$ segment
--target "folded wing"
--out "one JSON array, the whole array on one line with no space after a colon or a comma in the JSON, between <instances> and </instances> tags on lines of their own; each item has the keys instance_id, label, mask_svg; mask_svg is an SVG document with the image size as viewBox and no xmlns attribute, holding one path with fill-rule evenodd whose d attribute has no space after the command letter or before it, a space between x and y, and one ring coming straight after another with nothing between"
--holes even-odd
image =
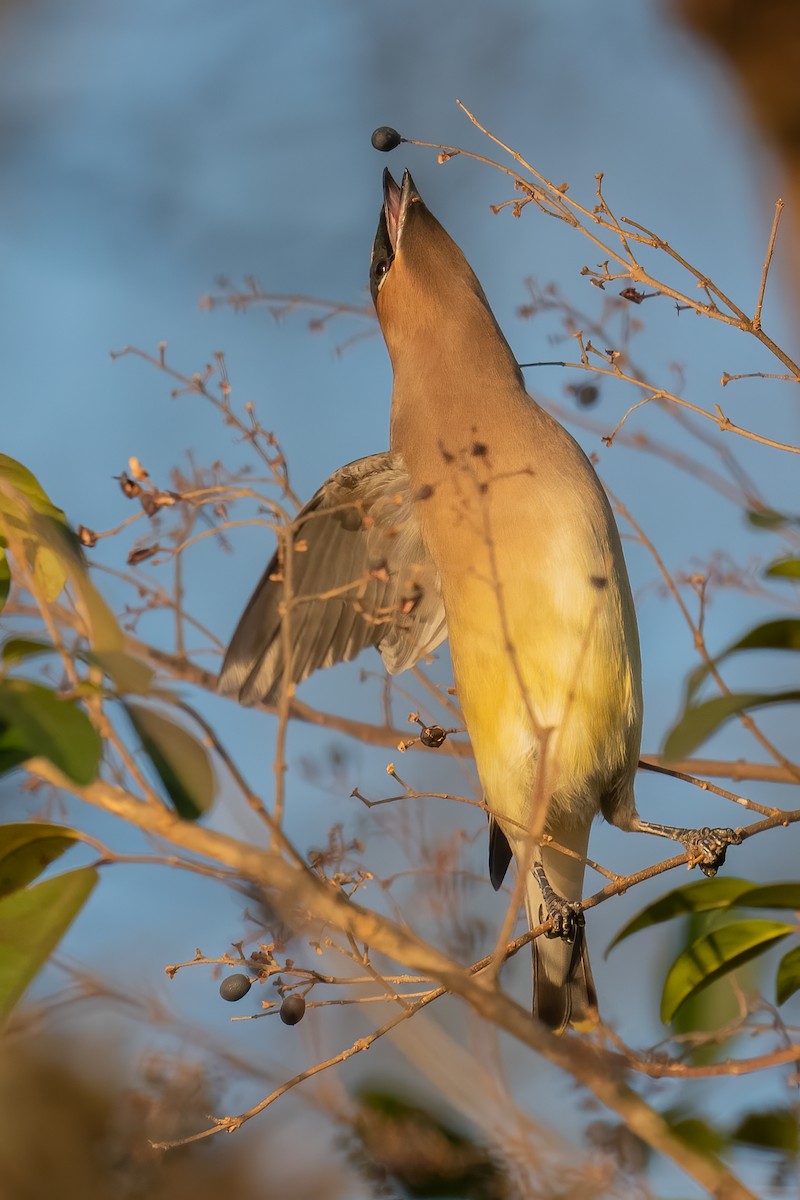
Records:
<instances>
[{"instance_id":1,"label":"folded wing","mask_svg":"<svg viewBox=\"0 0 800 1200\"><path fill-rule=\"evenodd\" d=\"M283 626L287 620L291 680L298 684L315 670L353 659L366 646L377 646L390 673L401 672L437 646L448 636L438 574L425 548L413 508L410 482L401 456L386 452L360 459L334 472L295 518L284 551L277 549L242 615L225 656L218 687L224 694L237 694L242 703L276 702L284 677L286 637Z\"/></svg>"}]
</instances>

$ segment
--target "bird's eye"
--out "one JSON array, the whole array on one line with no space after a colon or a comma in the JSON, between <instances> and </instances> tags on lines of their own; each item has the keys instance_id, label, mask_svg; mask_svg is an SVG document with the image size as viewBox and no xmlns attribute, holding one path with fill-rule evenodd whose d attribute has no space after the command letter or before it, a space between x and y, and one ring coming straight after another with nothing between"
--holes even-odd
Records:
<instances>
[{"instance_id":1,"label":"bird's eye","mask_svg":"<svg viewBox=\"0 0 800 1200\"><path fill-rule=\"evenodd\" d=\"M375 277L379 279L386 275L389 270L392 260L391 258L384 258L378 260L375 264L373 270Z\"/></svg>"}]
</instances>

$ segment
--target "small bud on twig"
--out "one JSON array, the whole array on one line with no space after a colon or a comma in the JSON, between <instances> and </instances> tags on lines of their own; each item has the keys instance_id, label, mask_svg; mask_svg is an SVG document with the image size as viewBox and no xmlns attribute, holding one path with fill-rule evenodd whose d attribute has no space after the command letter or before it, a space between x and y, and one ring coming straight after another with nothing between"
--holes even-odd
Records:
<instances>
[{"instance_id":1,"label":"small bud on twig","mask_svg":"<svg viewBox=\"0 0 800 1200\"><path fill-rule=\"evenodd\" d=\"M82 525L78 525L77 530L77 535L82 545L91 548L95 546L99 536L92 530Z\"/></svg>"},{"instance_id":2,"label":"small bud on twig","mask_svg":"<svg viewBox=\"0 0 800 1200\"><path fill-rule=\"evenodd\" d=\"M143 480L149 477L147 470L142 465L139 459L132 455L128 460L128 468L132 477L137 480Z\"/></svg>"},{"instance_id":3,"label":"small bud on twig","mask_svg":"<svg viewBox=\"0 0 800 1200\"><path fill-rule=\"evenodd\" d=\"M120 476L115 477L118 481L123 494L128 498L135 498L140 495L141 491L140 485L130 478L124 471Z\"/></svg>"}]
</instances>

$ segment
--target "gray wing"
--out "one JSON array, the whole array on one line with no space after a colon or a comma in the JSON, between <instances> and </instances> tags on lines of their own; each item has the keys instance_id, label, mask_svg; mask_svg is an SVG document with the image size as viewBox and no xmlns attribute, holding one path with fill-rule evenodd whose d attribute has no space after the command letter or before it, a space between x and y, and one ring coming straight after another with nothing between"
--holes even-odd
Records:
<instances>
[{"instance_id":1,"label":"gray wing","mask_svg":"<svg viewBox=\"0 0 800 1200\"><path fill-rule=\"evenodd\" d=\"M442 642L447 634L438 573L426 550L413 509L410 481L401 456L387 451L360 459L333 473L293 521L290 575L292 599L288 621L292 680L297 684L317 669L353 659L365 646L377 646L390 673L403 671ZM287 600L286 564L276 551L239 621L224 660L217 689L224 694L237 694L242 703L276 702L284 674L284 614Z\"/></svg>"}]
</instances>

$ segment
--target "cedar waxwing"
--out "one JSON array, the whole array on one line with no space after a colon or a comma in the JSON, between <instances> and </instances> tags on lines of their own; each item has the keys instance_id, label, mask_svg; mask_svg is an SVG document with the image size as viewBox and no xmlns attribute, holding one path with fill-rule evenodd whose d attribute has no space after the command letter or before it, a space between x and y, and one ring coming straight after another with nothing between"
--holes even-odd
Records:
<instances>
[{"instance_id":1,"label":"cedar waxwing","mask_svg":"<svg viewBox=\"0 0 800 1200\"><path fill-rule=\"evenodd\" d=\"M248 703L276 700L285 677L285 644L291 648L290 680L298 683L316 669L351 659L369 644L377 647L389 672L402 672L449 637L455 684L490 815L490 882L499 889L513 855L524 877L528 927L552 920L551 935L533 940L534 1014L556 1031L590 1027L596 1019L596 996L586 947L580 902L590 827L599 812L621 828L671 837L695 848L706 873L713 874L736 835L724 830L686 831L639 820L632 788L639 757L642 716L641 668L635 611L617 527L594 468L571 435L527 395L521 371L462 252L424 205L407 171L400 188L386 171L383 206L371 261L370 286L394 372L389 452L363 458L333 474L294 520L292 543L269 564L234 633L220 676L220 690ZM568 853L541 841L543 832Z\"/></svg>"}]
</instances>

